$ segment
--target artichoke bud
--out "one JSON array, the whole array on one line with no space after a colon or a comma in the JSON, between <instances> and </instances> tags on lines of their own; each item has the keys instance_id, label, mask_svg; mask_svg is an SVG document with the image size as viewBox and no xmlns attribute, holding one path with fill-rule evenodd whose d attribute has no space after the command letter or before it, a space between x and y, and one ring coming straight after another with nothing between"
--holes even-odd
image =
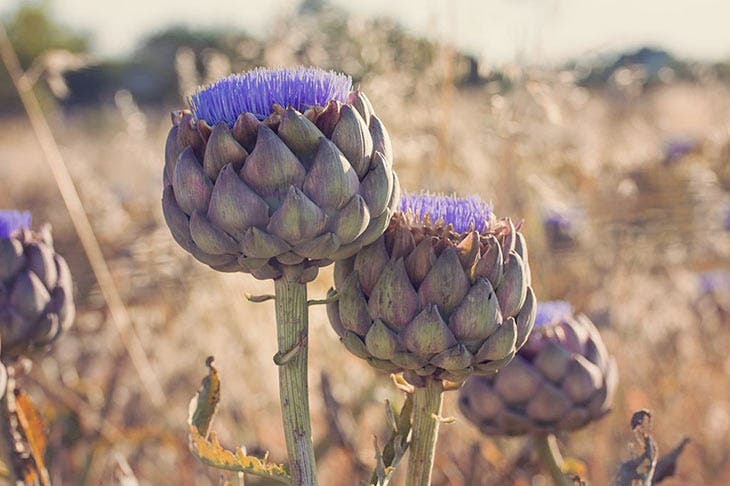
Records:
<instances>
[{"instance_id":1,"label":"artichoke bud","mask_svg":"<svg viewBox=\"0 0 730 486\"><path fill-rule=\"evenodd\" d=\"M534 309L524 310L535 315L534 328L515 358L494 376L476 376L467 380L460 392L459 403L463 414L485 433L500 435L542 434L576 430L602 417L609 411L618 380L614 359L608 355L596 327L584 316L574 317L571 306L564 302L551 302L535 305L529 291L525 306L531 305ZM523 315L521 310L516 319L518 329ZM520 248L517 243L515 253Z\"/></svg>"},{"instance_id":2,"label":"artichoke bud","mask_svg":"<svg viewBox=\"0 0 730 486\"><path fill-rule=\"evenodd\" d=\"M30 214L26 212L10 211L0 211L0 340L2 347L0 354L4 359L12 359L35 349L42 348L54 340L74 319L73 285L68 268L63 258L54 251L48 225L39 231L30 230Z\"/></svg>"},{"instance_id":3,"label":"artichoke bud","mask_svg":"<svg viewBox=\"0 0 730 486\"><path fill-rule=\"evenodd\" d=\"M197 259L217 270L250 272L259 278L286 275L314 278L319 267L351 256L380 237L397 207L400 193L397 178L393 172L392 148L388 134L369 101L362 92L350 93L351 79L346 76L311 68L289 70L257 70L225 78L198 90L189 100L191 111L173 112L172 125L165 146L163 213L175 240Z\"/></svg>"},{"instance_id":4,"label":"artichoke bud","mask_svg":"<svg viewBox=\"0 0 730 486\"><path fill-rule=\"evenodd\" d=\"M506 240L512 230L507 220L496 221L489 206L476 198L459 199L446 196L424 194L404 196L397 212L390 219L385 234L349 258L337 261L335 267L335 286L341 296L339 301L328 304L328 314L335 330L343 328L357 335L364 343L368 362L378 369L386 369L383 361L387 361L415 386L422 386L428 378L462 381L472 374L494 373L508 364L529 334L535 318L535 298L524 277L526 264L517 252L518 246L504 259L502 249L511 247ZM373 157L373 168L377 167L379 153ZM512 239L525 243L514 233Z\"/></svg>"}]
</instances>

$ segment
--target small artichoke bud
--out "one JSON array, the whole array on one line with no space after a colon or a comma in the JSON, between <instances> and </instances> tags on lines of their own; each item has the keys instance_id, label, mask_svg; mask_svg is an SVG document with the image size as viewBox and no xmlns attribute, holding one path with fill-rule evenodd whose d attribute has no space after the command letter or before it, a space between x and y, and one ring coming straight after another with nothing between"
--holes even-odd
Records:
<instances>
[{"instance_id":1,"label":"small artichoke bud","mask_svg":"<svg viewBox=\"0 0 730 486\"><path fill-rule=\"evenodd\" d=\"M219 271L246 272L263 279L297 275L299 279L314 279L318 268L336 260L350 257L382 235L398 205L400 194L397 178L393 172L392 147L388 133L365 95L358 91L351 92L351 79L347 76L312 68L271 70L259 69L225 78L194 93L189 101L191 111L173 112L171 128L165 146L163 209L166 221L175 240L198 260Z\"/></svg>"},{"instance_id":2,"label":"small artichoke bud","mask_svg":"<svg viewBox=\"0 0 730 486\"><path fill-rule=\"evenodd\" d=\"M574 317L571 306L565 302L549 302L537 305L529 303L535 297L528 297L526 305L533 305L527 312L534 315L534 329L513 360L494 376L476 376L468 379L460 391L459 403L463 414L487 435L513 435L553 433L576 430L604 416L610 409L618 378L614 359L609 356L597 330L586 316ZM525 319L521 310L516 320Z\"/></svg>"},{"instance_id":3,"label":"small artichoke bud","mask_svg":"<svg viewBox=\"0 0 730 486\"><path fill-rule=\"evenodd\" d=\"M43 347L50 343L73 321L75 310L73 299L73 286L69 269L64 259L54 252L49 228L36 232L30 230L30 214L26 212L10 211L0 211L0 340L2 347L0 354L3 359L16 357L29 351Z\"/></svg>"},{"instance_id":4,"label":"small artichoke bud","mask_svg":"<svg viewBox=\"0 0 730 486\"><path fill-rule=\"evenodd\" d=\"M496 220L489 206L475 197L462 199L428 194L404 196L383 235L351 257L337 261L335 265L335 285L340 297L338 301L328 304L328 317L349 351L355 350L377 369L403 372L405 379L415 386L422 386L429 379L462 381L472 374L492 374L505 366L525 342L533 326L536 302L530 287L525 239L508 220ZM381 151L372 158L381 174L386 165L378 161ZM378 142L382 149L387 142L381 137Z\"/></svg>"}]
</instances>

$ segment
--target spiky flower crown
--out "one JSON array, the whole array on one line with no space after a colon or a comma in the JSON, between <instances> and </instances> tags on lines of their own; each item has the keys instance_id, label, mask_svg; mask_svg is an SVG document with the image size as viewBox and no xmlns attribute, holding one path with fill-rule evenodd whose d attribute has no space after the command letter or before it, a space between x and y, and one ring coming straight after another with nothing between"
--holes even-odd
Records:
<instances>
[{"instance_id":1,"label":"spiky flower crown","mask_svg":"<svg viewBox=\"0 0 730 486\"><path fill-rule=\"evenodd\" d=\"M11 236L11 234L17 230L28 229L31 223L31 215L29 211L6 210L0 210L0 238L7 238Z\"/></svg>"},{"instance_id":2,"label":"spiky flower crown","mask_svg":"<svg viewBox=\"0 0 730 486\"><path fill-rule=\"evenodd\" d=\"M320 69L299 67L295 69L272 69L258 68L248 72L229 76L197 90L188 100L195 118L206 121L211 127L224 120L232 128L240 114L248 112L254 114L260 121L270 115L275 104L285 107L292 107L301 113L314 106L326 106L329 101L345 102L352 87L352 80L350 76Z\"/></svg>"},{"instance_id":3,"label":"spiky flower crown","mask_svg":"<svg viewBox=\"0 0 730 486\"><path fill-rule=\"evenodd\" d=\"M473 229L481 233L486 232L495 220L491 204L484 202L477 196L458 197L453 195L436 194L427 192L402 194L399 209L411 218L413 222L420 222L427 221L435 225L451 225L454 231L462 233Z\"/></svg>"}]
</instances>

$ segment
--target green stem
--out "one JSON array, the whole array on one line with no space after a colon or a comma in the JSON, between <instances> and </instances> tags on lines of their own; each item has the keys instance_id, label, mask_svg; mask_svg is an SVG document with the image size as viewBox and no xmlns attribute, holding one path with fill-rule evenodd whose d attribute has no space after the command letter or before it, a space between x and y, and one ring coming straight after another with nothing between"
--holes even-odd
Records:
<instances>
[{"instance_id":1,"label":"green stem","mask_svg":"<svg viewBox=\"0 0 730 486\"><path fill-rule=\"evenodd\" d=\"M312 486L317 484L315 461L309 412L308 393L307 356L308 314L306 285L286 278L275 280L276 310L278 353L280 398L289 464L293 485Z\"/></svg>"},{"instance_id":2,"label":"green stem","mask_svg":"<svg viewBox=\"0 0 730 486\"><path fill-rule=\"evenodd\" d=\"M555 486L572 486L573 482L569 480L563 472L562 467L564 461L559 449L555 435L551 434L535 435L535 444L539 455L544 465L549 471Z\"/></svg>"},{"instance_id":3,"label":"green stem","mask_svg":"<svg viewBox=\"0 0 730 486\"><path fill-rule=\"evenodd\" d=\"M441 413L443 398L443 386L441 380L429 380L426 387L419 387L414 390L414 405L410 449L406 486L430 486L432 471Z\"/></svg>"}]
</instances>

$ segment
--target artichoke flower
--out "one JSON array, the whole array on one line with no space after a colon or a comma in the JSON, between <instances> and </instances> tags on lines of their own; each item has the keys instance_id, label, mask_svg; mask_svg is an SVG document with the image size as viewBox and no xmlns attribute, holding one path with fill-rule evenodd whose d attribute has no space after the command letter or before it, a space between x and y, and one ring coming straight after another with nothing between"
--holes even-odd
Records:
<instances>
[{"instance_id":1,"label":"artichoke flower","mask_svg":"<svg viewBox=\"0 0 730 486\"><path fill-rule=\"evenodd\" d=\"M374 242L385 230L398 203L399 185L392 167L392 148L388 133L365 95L351 89L351 77L313 68L300 68L291 70L256 70L222 79L197 91L189 101L191 111L174 112L165 150L163 208L166 221L176 241L197 259L217 270L227 272L247 272L260 279L277 279L283 276L305 283L315 278L318 268L352 255L364 246Z\"/></svg>"},{"instance_id":2,"label":"artichoke flower","mask_svg":"<svg viewBox=\"0 0 730 486\"><path fill-rule=\"evenodd\" d=\"M2 344L1 357L12 358L32 349L42 347L50 343L72 322L75 312L73 297L73 286L69 269L63 257L54 252L52 239L48 224L37 232L30 230L30 216L29 212L0 211L0 337Z\"/></svg>"},{"instance_id":3,"label":"artichoke flower","mask_svg":"<svg viewBox=\"0 0 730 486\"><path fill-rule=\"evenodd\" d=\"M389 372L404 372L404 377L414 386L425 386L427 378L460 382L472 374L493 373L506 365L525 342L533 325L536 309L536 300L531 288L526 240L509 218L497 220L489 205L474 196L462 199L425 193L404 196L384 235L352 257L337 262L335 266L335 283L338 300L327 305L330 323L348 350L378 369Z\"/></svg>"},{"instance_id":4,"label":"artichoke flower","mask_svg":"<svg viewBox=\"0 0 730 486\"><path fill-rule=\"evenodd\" d=\"M608 353L597 329L585 315L573 316L572 307L566 302L539 303L533 332L526 343L511 363L494 376L482 376L468 379L460 391L459 404L464 415L485 434L502 435L542 434L576 430L602 417L609 412L618 379L615 361Z\"/></svg>"}]
</instances>

